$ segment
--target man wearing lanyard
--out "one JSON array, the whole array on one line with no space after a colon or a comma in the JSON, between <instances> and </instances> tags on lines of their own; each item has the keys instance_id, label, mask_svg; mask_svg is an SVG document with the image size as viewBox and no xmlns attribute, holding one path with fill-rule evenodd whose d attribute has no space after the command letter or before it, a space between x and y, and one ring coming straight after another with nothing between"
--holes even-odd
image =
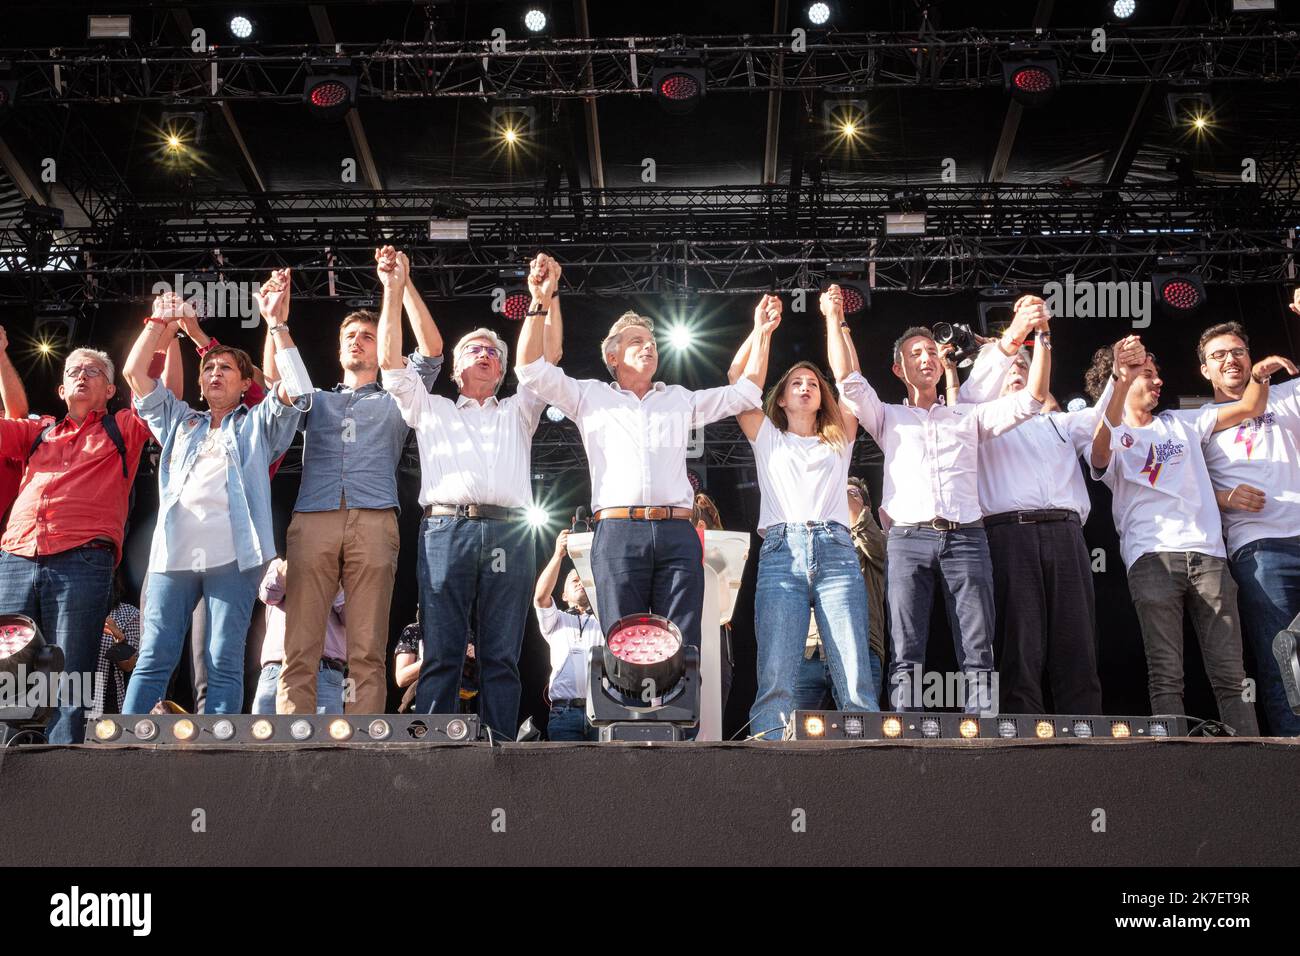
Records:
<instances>
[{"instance_id":1,"label":"man wearing lanyard","mask_svg":"<svg viewBox=\"0 0 1300 956\"><path fill-rule=\"evenodd\" d=\"M551 666L547 692L551 707L546 736L552 741L593 741L598 739L598 732L587 720L585 710L588 691L588 650L603 643L603 635L593 616L588 598L576 568L566 577L562 597L569 610L561 611L556 607L552 596L567 549L569 530L559 533L553 556L539 576L534 593L534 607L542 636L549 645Z\"/></svg>"},{"instance_id":2,"label":"man wearing lanyard","mask_svg":"<svg viewBox=\"0 0 1300 956\"><path fill-rule=\"evenodd\" d=\"M1091 507L1080 458L1089 451L1099 412L1096 406L1075 412L1044 411L1021 426L982 444L979 456L978 489L992 564L996 615L995 646L1002 713L1048 713L1101 714L1102 698L1096 663L1095 606L1090 557L1082 531ZM1000 342L983 347L958 395L962 403L979 403L1018 392L1027 384L1030 360L1022 349L1011 356L1009 369ZM1143 348L1132 335L1114 346L1119 362L1128 363ZM1046 707L1043 683L1044 671L1048 673L1052 710ZM1036 345L1046 347L1051 338L1040 331Z\"/></svg>"},{"instance_id":3,"label":"man wearing lanyard","mask_svg":"<svg viewBox=\"0 0 1300 956\"><path fill-rule=\"evenodd\" d=\"M424 509L417 563L423 654L415 706L417 713L459 713L459 690L472 611L477 605L477 653L480 663L480 719L496 738L515 739L520 689L518 664L535 564L534 545L524 514L532 502L530 459L532 437L546 403L523 384L513 396L497 399L506 366L506 344L492 330L480 327L462 338L453 351L453 376L460 393L456 401L428 394L413 366L401 357L403 291L410 266L404 255L380 254L379 272L384 291L379 327L379 354L384 388L393 396L406 423L416 431L421 467L420 503ZM545 281L558 283L558 270Z\"/></svg>"},{"instance_id":4,"label":"man wearing lanyard","mask_svg":"<svg viewBox=\"0 0 1300 956\"><path fill-rule=\"evenodd\" d=\"M546 287L534 286L532 304L521 336L516 371L522 386L531 388L578 424L588 458L591 478L593 519L597 522L591 553L601 626L606 630L625 615L650 612L666 617L679 628L687 644L699 648L704 594L703 555L700 537L691 521L694 496L684 464L691 431L744 410L758 408L761 398L760 369L765 369L771 331L763 330L740 379L733 385L694 391L653 381L658 357L652 322L630 311L618 319L600 346L601 356L614 381L574 380L543 356L543 319L551 305Z\"/></svg>"},{"instance_id":5,"label":"man wearing lanyard","mask_svg":"<svg viewBox=\"0 0 1300 956\"><path fill-rule=\"evenodd\" d=\"M893 654L890 669L891 699L895 710L921 709L921 688L915 685L924 664L931 612L936 589L943 591L959 665L966 677L963 706L969 714L993 709L992 691L994 604L988 545L978 498L977 475L981 443L1030 419L1046 400L1050 364L1048 348L1036 348L1026 388L987 404L946 406L939 398L937 386L944 374L942 353L929 330L917 327L907 329L894 345L894 373L908 389L906 405L885 405L860 374L846 381L842 396L882 450L885 460L881 515L887 534L887 586ZM1008 362L1029 331L1047 332L1049 315L1041 299L1025 297L1018 302L1005 352Z\"/></svg>"}]
</instances>

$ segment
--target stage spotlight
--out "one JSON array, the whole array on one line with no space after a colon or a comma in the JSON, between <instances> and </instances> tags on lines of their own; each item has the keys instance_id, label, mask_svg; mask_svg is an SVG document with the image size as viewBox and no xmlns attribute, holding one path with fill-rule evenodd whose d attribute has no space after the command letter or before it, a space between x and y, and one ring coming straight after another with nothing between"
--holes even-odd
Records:
<instances>
[{"instance_id":1,"label":"stage spotlight","mask_svg":"<svg viewBox=\"0 0 1300 956\"><path fill-rule=\"evenodd\" d=\"M849 263L827 263L827 285L838 284L841 289L844 311L846 316L857 315L869 310L871 306L871 287L866 278L866 263L853 262Z\"/></svg>"},{"instance_id":2,"label":"stage spotlight","mask_svg":"<svg viewBox=\"0 0 1300 956\"><path fill-rule=\"evenodd\" d=\"M345 741L349 739L353 736L353 729L350 723L344 718L338 718L330 722L329 727L329 734L331 738L337 741Z\"/></svg>"},{"instance_id":3,"label":"stage spotlight","mask_svg":"<svg viewBox=\"0 0 1300 956\"><path fill-rule=\"evenodd\" d=\"M942 728L940 719L936 717L926 717L921 720L920 725L922 736L928 738L937 738L941 736Z\"/></svg>"},{"instance_id":4,"label":"stage spotlight","mask_svg":"<svg viewBox=\"0 0 1300 956\"><path fill-rule=\"evenodd\" d=\"M1112 7L1112 12L1115 17L1121 19L1126 19L1134 13L1136 9L1136 4L1135 0L1114 0Z\"/></svg>"},{"instance_id":5,"label":"stage spotlight","mask_svg":"<svg viewBox=\"0 0 1300 956\"><path fill-rule=\"evenodd\" d=\"M807 715L803 720L804 731L808 736L815 737L821 737L825 735L825 722L823 718L817 715Z\"/></svg>"},{"instance_id":6,"label":"stage spotlight","mask_svg":"<svg viewBox=\"0 0 1300 956\"><path fill-rule=\"evenodd\" d=\"M830 20L831 14L831 9L828 3L824 2L814 2L807 7L806 14L808 21L815 26L821 26L826 24Z\"/></svg>"},{"instance_id":7,"label":"stage spotlight","mask_svg":"<svg viewBox=\"0 0 1300 956\"><path fill-rule=\"evenodd\" d=\"M97 721L95 725L94 734L95 739L101 742L111 742L117 739L122 734L122 729L116 721L108 718L104 718Z\"/></svg>"},{"instance_id":8,"label":"stage spotlight","mask_svg":"<svg viewBox=\"0 0 1300 956\"><path fill-rule=\"evenodd\" d=\"M882 722L882 733L884 737L892 739L901 737L903 730L903 724L900 718L893 716L888 716Z\"/></svg>"},{"instance_id":9,"label":"stage spotlight","mask_svg":"<svg viewBox=\"0 0 1300 956\"><path fill-rule=\"evenodd\" d=\"M13 688L13 692L0 693L0 747L21 734L40 744L45 742L44 729L57 710L57 698L62 690L62 682L59 678L64 666L64 653L58 646L47 644L38 626L31 618L18 614L0 615L0 675L11 675L6 679L0 676L0 687ZM29 697L33 677L49 691L37 698L35 692Z\"/></svg>"},{"instance_id":10,"label":"stage spotlight","mask_svg":"<svg viewBox=\"0 0 1300 956\"><path fill-rule=\"evenodd\" d=\"M187 742L193 740L196 735L197 731L196 727L193 721L188 719L181 719L172 724L172 730L173 735L178 741Z\"/></svg>"},{"instance_id":11,"label":"stage spotlight","mask_svg":"<svg viewBox=\"0 0 1300 956\"><path fill-rule=\"evenodd\" d=\"M687 325L678 324L669 328L667 336L669 345L678 352L688 351L693 346L694 336L692 331Z\"/></svg>"},{"instance_id":12,"label":"stage spotlight","mask_svg":"<svg viewBox=\"0 0 1300 956\"><path fill-rule=\"evenodd\" d=\"M380 719L374 719L368 726L367 730L368 734L372 740L386 740L391 734L391 726L386 720Z\"/></svg>"},{"instance_id":13,"label":"stage spotlight","mask_svg":"<svg viewBox=\"0 0 1300 956\"><path fill-rule=\"evenodd\" d=\"M679 629L666 618L651 614L631 614L617 620L609 630L604 647L591 648L588 658L589 684L588 717L600 730L600 740L681 740L681 729L699 723L699 649L686 645Z\"/></svg>"},{"instance_id":14,"label":"stage spotlight","mask_svg":"<svg viewBox=\"0 0 1300 956\"><path fill-rule=\"evenodd\" d=\"M1000 738L1016 738L1018 734L1017 722L1013 719L1005 718L998 721L998 733Z\"/></svg>"},{"instance_id":15,"label":"stage spotlight","mask_svg":"<svg viewBox=\"0 0 1300 956\"><path fill-rule=\"evenodd\" d=\"M1035 57L1003 61L1004 87L1014 100L1028 107L1041 106L1051 99L1059 86L1059 69L1056 59L1049 57Z\"/></svg>"},{"instance_id":16,"label":"stage spotlight","mask_svg":"<svg viewBox=\"0 0 1300 956\"><path fill-rule=\"evenodd\" d=\"M525 27L531 32L536 34L545 31L548 23L548 18L543 10L536 8L529 8L525 14L523 20Z\"/></svg>"},{"instance_id":17,"label":"stage spotlight","mask_svg":"<svg viewBox=\"0 0 1300 956\"><path fill-rule=\"evenodd\" d=\"M274 732L274 727L271 721L264 718L254 721L250 729L251 734L256 740L263 741L270 739Z\"/></svg>"},{"instance_id":18,"label":"stage spotlight","mask_svg":"<svg viewBox=\"0 0 1300 956\"><path fill-rule=\"evenodd\" d=\"M309 76L305 83L303 97L311 115L319 119L326 120L335 119L344 115L353 105L357 96L358 80L356 76L340 74L321 74Z\"/></svg>"},{"instance_id":19,"label":"stage spotlight","mask_svg":"<svg viewBox=\"0 0 1300 956\"><path fill-rule=\"evenodd\" d=\"M212 730L213 736L220 741L227 741L232 739L235 734L235 728L233 723L228 719L220 719L213 723Z\"/></svg>"},{"instance_id":20,"label":"stage spotlight","mask_svg":"<svg viewBox=\"0 0 1300 956\"><path fill-rule=\"evenodd\" d=\"M526 510L526 517L530 526L536 529L542 529L549 525L551 520L549 513L543 508L535 504L529 506Z\"/></svg>"},{"instance_id":21,"label":"stage spotlight","mask_svg":"<svg viewBox=\"0 0 1300 956\"><path fill-rule=\"evenodd\" d=\"M1183 88L1166 94L1167 113L1172 126L1200 134L1213 125L1214 107L1211 95L1203 90Z\"/></svg>"},{"instance_id":22,"label":"stage spotlight","mask_svg":"<svg viewBox=\"0 0 1300 956\"><path fill-rule=\"evenodd\" d=\"M656 98L662 108L670 114L685 114L693 110L706 93L706 72L702 67L698 56L677 53L663 56L651 72L650 82Z\"/></svg>"},{"instance_id":23,"label":"stage spotlight","mask_svg":"<svg viewBox=\"0 0 1300 956\"><path fill-rule=\"evenodd\" d=\"M498 276L500 284L494 295L494 300L497 304L501 315L511 321L524 321L533 297L527 286L527 271L520 268L499 269Z\"/></svg>"},{"instance_id":24,"label":"stage spotlight","mask_svg":"<svg viewBox=\"0 0 1300 956\"><path fill-rule=\"evenodd\" d=\"M605 673L611 683L628 695L638 699L649 690L653 698L680 682L684 672L683 639L678 627L659 615L635 614L620 619L610 630L604 649Z\"/></svg>"},{"instance_id":25,"label":"stage spotlight","mask_svg":"<svg viewBox=\"0 0 1300 956\"><path fill-rule=\"evenodd\" d=\"M1040 739L1049 739L1055 737L1055 728L1052 720L1042 719L1035 722L1035 735Z\"/></svg>"},{"instance_id":26,"label":"stage spotlight","mask_svg":"<svg viewBox=\"0 0 1300 956\"><path fill-rule=\"evenodd\" d=\"M531 143L534 138L533 132L536 124L536 107L513 103L508 105L491 107L490 122L495 135L508 151Z\"/></svg>"},{"instance_id":27,"label":"stage spotlight","mask_svg":"<svg viewBox=\"0 0 1300 956\"><path fill-rule=\"evenodd\" d=\"M1189 270L1194 261L1184 257L1158 260L1157 269L1162 270L1151 274L1152 296L1166 314L1172 316L1191 316L1201 309L1208 297L1201 278Z\"/></svg>"},{"instance_id":28,"label":"stage spotlight","mask_svg":"<svg viewBox=\"0 0 1300 956\"><path fill-rule=\"evenodd\" d=\"M252 37L254 30L254 21L248 16L242 14L238 14L231 17L228 24L228 28L232 37L241 40L246 40Z\"/></svg>"},{"instance_id":29,"label":"stage spotlight","mask_svg":"<svg viewBox=\"0 0 1300 956\"><path fill-rule=\"evenodd\" d=\"M131 15L88 15L87 20L87 38L91 40L102 39L129 39L131 35Z\"/></svg>"},{"instance_id":30,"label":"stage spotlight","mask_svg":"<svg viewBox=\"0 0 1300 956\"><path fill-rule=\"evenodd\" d=\"M1129 723L1124 721L1113 721L1111 724L1111 734L1113 738L1127 738L1131 736L1131 731Z\"/></svg>"},{"instance_id":31,"label":"stage spotlight","mask_svg":"<svg viewBox=\"0 0 1300 956\"><path fill-rule=\"evenodd\" d=\"M962 737L966 739L978 738L979 734L979 725L978 721L972 718L965 718L960 721L959 728L959 732Z\"/></svg>"},{"instance_id":32,"label":"stage spotlight","mask_svg":"<svg viewBox=\"0 0 1300 956\"><path fill-rule=\"evenodd\" d=\"M547 419L552 422L557 424L564 421L566 418L565 414L559 409L553 405L547 407L545 414Z\"/></svg>"},{"instance_id":33,"label":"stage spotlight","mask_svg":"<svg viewBox=\"0 0 1300 956\"><path fill-rule=\"evenodd\" d=\"M833 95L822 101L822 120L826 133L832 138L831 145L848 145L860 141L867 131L867 104L864 99L853 97ZM850 92L844 88L830 88L827 92L833 94Z\"/></svg>"},{"instance_id":34,"label":"stage spotlight","mask_svg":"<svg viewBox=\"0 0 1300 956\"><path fill-rule=\"evenodd\" d=\"M1152 720L1148 722L1148 736L1155 737L1164 738L1169 736L1169 728L1167 722L1159 720Z\"/></svg>"},{"instance_id":35,"label":"stage spotlight","mask_svg":"<svg viewBox=\"0 0 1300 956\"><path fill-rule=\"evenodd\" d=\"M137 740L145 742L153 740L158 735L158 728L156 723L148 718L137 721L133 728L133 734Z\"/></svg>"},{"instance_id":36,"label":"stage spotlight","mask_svg":"<svg viewBox=\"0 0 1300 956\"><path fill-rule=\"evenodd\" d=\"M1072 724L1073 735L1077 738L1090 738L1093 736L1092 723L1087 720L1074 720Z\"/></svg>"}]
</instances>

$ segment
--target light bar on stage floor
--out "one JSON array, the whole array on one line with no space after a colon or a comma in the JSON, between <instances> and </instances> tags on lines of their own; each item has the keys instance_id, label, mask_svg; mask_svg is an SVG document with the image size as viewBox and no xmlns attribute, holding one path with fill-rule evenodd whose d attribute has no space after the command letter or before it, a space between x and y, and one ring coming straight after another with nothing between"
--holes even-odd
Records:
<instances>
[{"instance_id":1,"label":"light bar on stage floor","mask_svg":"<svg viewBox=\"0 0 1300 956\"><path fill-rule=\"evenodd\" d=\"M1132 716L1067 715L1004 715L981 717L953 713L820 711L795 711L787 723L785 740L827 740L1014 739L1032 740L1105 738L1126 739L1184 737L1188 735L1188 719L1182 715Z\"/></svg>"},{"instance_id":2,"label":"light bar on stage floor","mask_svg":"<svg viewBox=\"0 0 1300 956\"><path fill-rule=\"evenodd\" d=\"M207 715L167 714L163 715L108 715L87 721L85 742L106 745L127 745L152 744L190 746L215 746L281 744L470 743L479 740L480 728L478 715L435 714L427 715Z\"/></svg>"}]
</instances>

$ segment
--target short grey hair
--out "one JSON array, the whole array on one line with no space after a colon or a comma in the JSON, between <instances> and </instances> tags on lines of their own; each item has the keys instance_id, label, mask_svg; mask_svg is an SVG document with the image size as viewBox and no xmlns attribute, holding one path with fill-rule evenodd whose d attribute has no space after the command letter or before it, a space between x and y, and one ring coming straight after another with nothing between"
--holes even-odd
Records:
<instances>
[{"instance_id":1,"label":"short grey hair","mask_svg":"<svg viewBox=\"0 0 1300 956\"><path fill-rule=\"evenodd\" d=\"M65 360L64 370L78 358L88 358L102 365L106 371L107 381L111 383L115 381L115 366L111 358L103 351L82 347L70 352Z\"/></svg>"},{"instance_id":2,"label":"short grey hair","mask_svg":"<svg viewBox=\"0 0 1300 956\"><path fill-rule=\"evenodd\" d=\"M499 351L502 374L496 386L498 392L505 377L507 367L508 348L505 342L493 330L486 328L480 328L474 330L461 338L457 343L453 351L453 365L452 376L455 383L458 387L463 387L462 367L460 360L462 350L471 342L476 339L489 339Z\"/></svg>"},{"instance_id":3,"label":"short grey hair","mask_svg":"<svg viewBox=\"0 0 1300 956\"><path fill-rule=\"evenodd\" d=\"M615 355L624 332L630 328L637 327L646 329L653 337L654 327L650 319L642 316L630 310L622 315L613 325L601 345L602 358L610 374L614 376L616 365L610 361L610 356Z\"/></svg>"}]
</instances>

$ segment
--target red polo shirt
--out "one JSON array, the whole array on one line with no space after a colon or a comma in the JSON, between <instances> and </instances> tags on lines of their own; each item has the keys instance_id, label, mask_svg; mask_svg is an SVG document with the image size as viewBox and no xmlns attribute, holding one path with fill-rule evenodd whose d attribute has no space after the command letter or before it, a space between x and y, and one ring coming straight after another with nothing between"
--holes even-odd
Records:
<instances>
[{"instance_id":1,"label":"red polo shirt","mask_svg":"<svg viewBox=\"0 0 1300 956\"><path fill-rule=\"evenodd\" d=\"M124 524L127 516L129 497L143 447L152 438L147 426L132 409L114 413L127 450L127 476L123 478L121 457L100 422L105 412L92 412L78 425L66 417L55 426L28 461L0 546L7 552L26 557L55 554L76 548L100 537L114 542L120 559ZM0 420L0 456L23 460L47 422L24 420Z\"/></svg>"}]
</instances>

